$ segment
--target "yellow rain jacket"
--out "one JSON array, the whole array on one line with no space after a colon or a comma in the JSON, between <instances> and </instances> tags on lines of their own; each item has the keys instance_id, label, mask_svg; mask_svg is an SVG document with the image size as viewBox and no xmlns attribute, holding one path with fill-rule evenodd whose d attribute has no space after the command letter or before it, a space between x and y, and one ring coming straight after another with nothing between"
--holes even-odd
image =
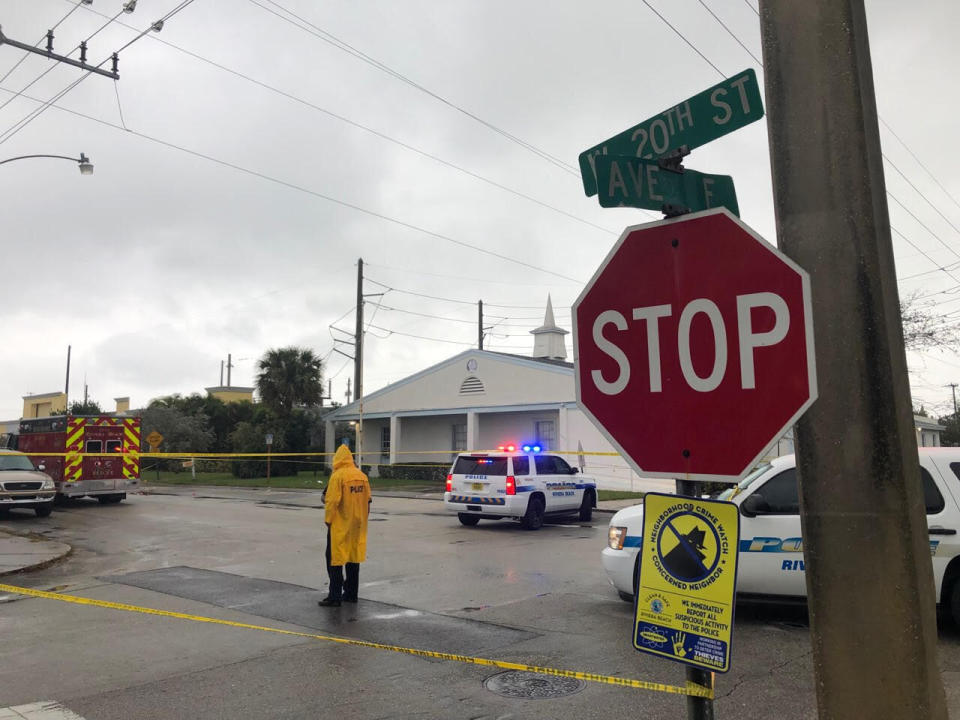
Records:
<instances>
[{"instance_id":1,"label":"yellow rain jacket","mask_svg":"<svg viewBox=\"0 0 960 720\"><path fill-rule=\"evenodd\" d=\"M325 503L325 522L330 528L331 566L340 566L346 563L361 563L365 561L367 528L371 492L367 476L355 466L352 453L346 445L340 445L335 454L333 464L334 471L330 478L326 492Z\"/></svg>"}]
</instances>

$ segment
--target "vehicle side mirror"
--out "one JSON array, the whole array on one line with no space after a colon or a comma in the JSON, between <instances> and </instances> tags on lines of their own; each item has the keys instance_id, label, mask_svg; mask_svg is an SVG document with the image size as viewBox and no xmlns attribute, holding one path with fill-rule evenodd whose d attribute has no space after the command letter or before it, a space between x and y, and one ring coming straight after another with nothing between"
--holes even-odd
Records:
<instances>
[{"instance_id":1,"label":"vehicle side mirror","mask_svg":"<svg viewBox=\"0 0 960 720\"><path fill-rule=\"evenodd\" d=\"M573 475L578 474L579 470L578 468L574 467L572 467L569 473Z\"/></svg>"},{"instance_id":2,"label":"vehicle side mirror","mask_svg":"<svg viewBox=\"0 0 960 720\"><path fill-rule=\"evenodd\" d=\"M749 517L754 517L759 514L764 514L769 512L769 503L764 499L760 493L754 493L744 499L740 506L740 510L743 515Z\"/></svg>"}]
</instances>

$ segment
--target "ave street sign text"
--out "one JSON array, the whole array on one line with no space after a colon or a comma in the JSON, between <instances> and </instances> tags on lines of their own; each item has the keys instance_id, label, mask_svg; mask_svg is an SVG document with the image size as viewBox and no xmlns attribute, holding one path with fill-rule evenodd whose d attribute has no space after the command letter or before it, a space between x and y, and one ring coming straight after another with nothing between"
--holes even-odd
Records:
<instances>
[{"instance_id":1,"label":"ave street sign text","mask_svg":"<svg viewBox=\"0 0 960 720\"><path fill-rule=\"evenodd\" d=\"M737 570L739 535L739 507L732 503L647 492L644 498L643 534L640 550L640 567L632 642L637 650L716 672L727 672L730 668L730 653L734 616L734 598Z\"/></svg>"},{"instance_id":2,"label":"ave street sign text","mask_svg":"<svg viewBox=\"0 0 960 720\"><path fill-rule=\"evenodd\" d=\"M814 401L817 397L809 275L723 207L627 228L573 305L573 330L576 353L576 388L578 405L641 476L738 482Z\"/></svg>"},{"instance_id":3,"label":"ave street sign text","mask_svg":"<svg viewBox=\"0 0 960 720\"><path fill-rule=\"evenodd\" d=\"M739 217L739 211L732 177L723 175L711 175L687 169L680 171L661 167L656 160L646 160L634 157L600 155L595 158L599 202L602 207L614 207L627 206L660 211L666 205L683 208L693 212L724 206Z\"/></svg>"},{"instance_id":4,"label":"ave street sign text","mask_svg":"<svg viewBox=\"0 0 960 720\"><path fill-rule=\"evenodd\" d=\"M579 161L584 189L588 197L597 194L597 182L593 162L597 155L621 155L650 159L660 158L682 147L691 150L762 118L763 112L761 96L755 73L752 69L748 69L648 119L581 153Z\"/></svg>"}]
</instances>

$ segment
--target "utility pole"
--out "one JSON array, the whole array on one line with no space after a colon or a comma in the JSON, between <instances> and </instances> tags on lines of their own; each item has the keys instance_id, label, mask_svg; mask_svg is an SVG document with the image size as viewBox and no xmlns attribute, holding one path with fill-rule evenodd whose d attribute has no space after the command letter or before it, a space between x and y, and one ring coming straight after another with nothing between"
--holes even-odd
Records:
<instances>
[{"instance_id":1,"label":"utility pole","mask_svg":"<svg viewBox=\"0 0 960 720\"><path fill-rule=\"evenodd\" d=\"M221 360L220 377L220 386L223 387L224 375L224 362L225 361Z\"/></svg>"},{"instance_id":2,"label":"utility pole","mask_svg":"<svg viewBox=\"0 0 960 720\"><path fill-rule=\"evenodd\" d=\"M952 388L954 411L954 419L956 422L958 409L957 403L956 394L957 383L950 383L948 386Z\"/></svg>"},{"instance_id":3,"label":"utility pole","mask_svg":"<svg viewBox=\"0 0 960 720\"><path fill-rule=\"evenodd\" d=\"M767 117L779 248L810 273L819 399L797 423L798 473L803 543L818 714L822 718L947 719L945 695L938 667L934 585L904 349L866 22L863 0L760 0Z\"/></svg>"},{"instance_id":4,"label":"utility pole","mask_svg":"<svg viewBox=\"0 0 960 720\"><path fill-rule=\"evenodd\" d=\"M484 331L483 322L483 304L482 300L478 300L478 349L483 350Z\"/></svg>"},{"instance_id":5,"label":"utility pole","mask_svg":"<svg viewBox=\"0 0 960 720\"><path fill-rule=\"evenodd\" d=\"M347 377L347 387L345 395L346 399L346 404L350 404L352 395L351 390L351 379Z\"/></svg>"},{"instance_id":6,"label":"utility pole","mask_svg":"<svg viewBox=\"0 0 960 720\"><path fill-rule=\"evenodd\" d=\"M361 468L362 460L363 424L362 392L363 324L364 299L363 294L363 260L359 257L358 262L356 312L355 344L354 361L354 397L360 403L359 410L359 420L357 426L357 466Z\"/></svg>"},{"instance_id":7,"label":"utility pole","mask_svg":"<svg viewBox=\"0 0 960 720\"><path fill-rule=\"evenodd\" d=\"M232 387L231 380L231 371L234 366L232 363L232 354L228 354L228 358L226 367L227 369L227 387Z\"/></svg>"},{"instance_id":8,"label":"utility pole","mask_svg":"<svg viewBox=\"0 0 960 720\"><path fill-rule=\"evenodd\" d=\"M65 392L65 396L66 412L69 413L69 388L70 374L71 352L72 345L68 345L66 369Z\"/></svg>"}]
</instances>

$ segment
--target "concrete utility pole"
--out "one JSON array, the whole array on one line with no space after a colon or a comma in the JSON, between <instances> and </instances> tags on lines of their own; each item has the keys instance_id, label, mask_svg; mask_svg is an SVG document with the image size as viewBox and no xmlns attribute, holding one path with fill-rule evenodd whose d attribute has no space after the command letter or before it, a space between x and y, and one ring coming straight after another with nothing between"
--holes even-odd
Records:
<instances>
[{"instance_id":1,"label":"concrete utility pole","mask_svg":"<svg viewBox=\"0 0 960 720\"><path fill-rule=\"evenodd\" d=\"M900 317L864 5L862 0L760 0L767 114L779 246L811 275L819 399L796 425L800 500L818 708L820 718L946 719L945 696L938 668L934 587Z\"/></svg>"},{"instance_id":2,"label":"concrete utility pole","mask_svg":"<svg viewBox=\"0 0 960 720\"><path fill-rule=\"evenodd\" d=\"M482 300L478 300L478 349L483 350L484 331L483 322L483 304Z\"/></svg>"},{"instance_id":3,"label":"concrete utility pole","mask_svg":"<svg viewBox=\"0 0 960 720\"><path fill-rule=\"evenodd\" d=\"M355 400L360 402L359 411L360 416L357 425L357 466L361 467L363 429L362 408L362 374L363 366L362 362L363 348L363 313L364 307L363 284L363 261L361 257L358 261L356 312L354 367L354 392Z\"/></svg>"},{"instance_id":4,"label":"concrete utility pole","mask_svg":"<svg viewBox=\"0 0 960 720\"><path fill-rule=\"evenodd\" d=\"M226 364L227 372L227 387L232 387L232 383L231 372L234 366L232 363L232 354L228 353L227 366Z\"/></svg>"},{"instance_id":5,"label":"concrete utility pole","mask_svg":"<svg viewBox=\"0 0 960 720\"><path fill-rule=\"evenodd\" d=\"M70 374L71 352L72 346L68 345L66 368L65 391L64 390L66 411L69 413L69 388Z\"/></svg>"},{"instance_id":6,"label":"concrete utility pole","mask_svg":"<svg viewBox=\"0 0 960 720\"><path fill-rule=\"evenodd\" d=\"M952 383L948 385L952 390L954 410L954 419L956 420L958 409L957 404L956 393L957 383Z\"/></svg>"}]
</instances>

